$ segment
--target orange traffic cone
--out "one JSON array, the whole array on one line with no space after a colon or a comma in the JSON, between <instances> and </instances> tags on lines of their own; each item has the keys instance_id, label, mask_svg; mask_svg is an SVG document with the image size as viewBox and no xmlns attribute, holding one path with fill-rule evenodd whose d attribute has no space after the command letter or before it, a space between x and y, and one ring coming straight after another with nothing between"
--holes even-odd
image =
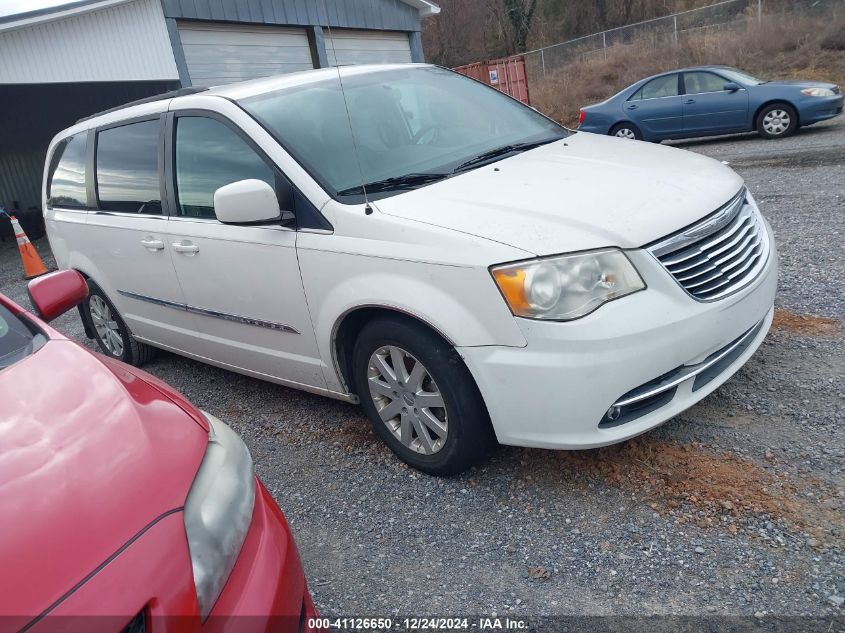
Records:
<instances>
[{"instance_id":1,"label":"orange traffic cone","mask_svg":"<svg viewBox=\"0 0 845 633\"><path fill-rule=\"evenodd\" d=\"M37 252L26 235L20 224L15 216L10 216L11 223L16 237L25 274L25 279L30 279L39 276L48 272Z\"/></svg>"}]
</instances>

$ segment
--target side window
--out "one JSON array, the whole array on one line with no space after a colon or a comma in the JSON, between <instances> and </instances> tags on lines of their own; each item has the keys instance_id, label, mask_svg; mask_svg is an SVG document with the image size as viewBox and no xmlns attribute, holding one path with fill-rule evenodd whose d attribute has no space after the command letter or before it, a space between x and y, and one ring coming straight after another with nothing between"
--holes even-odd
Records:
<instances>
[{"instance_id":1,"label":"side window","mask_svg":"<svg viewBox=\"0 0 845 633\"><path fill-rule=\"evenodd\" d=\"M210 118L187 116L176 118L175 170L177 193L178 215L185 217L202 218L215 218L213 203L214 193L219 188L237 181L247 179L263 180L275 188L275 174L268 164L234 131L225 124Z\"/></svg>"},{"instance_id":2,"label":"side window","mask_svg":"<svg viewBox=\"0 0 845 633\"><path fill-rule=\"evenodd\" d=\"M85 164L87 145L87 131L61 141L57 146L52 157L48 179L48 207L87 208L86 171Z\"/></svg>"},{"instance_id":3,"label":"side window","mask_svg":"<svg viewBox=\"0 0 845 633\"><path fill-rule=\"evenodd\" d=\"M727 82L727 80L712 73L706 72L692 72L684 74L685 94L695 94L711 92L719 92L724 90L724 86Z\"/></svg>"},{"instance_id":4,"label":"side window","mask_svg":"<svg viewBox=\"0 0 845 633\"><path fill-rule=\"evenodd\" d=\"M96 161L96 171L97 193L100 209L117 212L161 215L162 211L160 189L158 152L160 131L160 121L156 119L103 130L97 134Z\"/></svg>"},{"instance_id":5,"label":"side window","mask_svg":"<svg viewBox=\"0 0 845 633\"><path fill-rule=\"evenodd\" d=\"M641 87L632 95L628 98L628 101L633 101L640 100L644 97L642 97L643 93L643 88Z\"/></svg>"},{"instance_id":6,"label":"side window","mask_svg":"<svg viewBox=\"0 0 845 633\"><path fill-rule=\"evenodd\" d=\"M669 76L659 77L649 82L642 87L642 99L648 99L674 96L678 96L678 75L667 75Z\"/></svg>"}]
</instances>

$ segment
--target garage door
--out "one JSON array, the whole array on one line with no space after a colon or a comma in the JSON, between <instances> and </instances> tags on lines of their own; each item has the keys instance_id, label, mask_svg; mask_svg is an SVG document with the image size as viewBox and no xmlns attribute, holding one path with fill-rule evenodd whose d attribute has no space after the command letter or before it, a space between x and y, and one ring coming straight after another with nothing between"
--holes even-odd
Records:
<instances>
[{"instance_id":1,"label":"garage door","mask_svg":"<svg viewBox=\"0 0 845 633\"><path fill-rule=\"evenodd\" d=\"M335 65L343 65L381 63L410 63L412 60L409 39L407 33L387 31L369 31L333 29L330 34L328 29L324 29L326 48L329 62Z\"/></svg>"},{"instance_id":2,"label":"garage door","mask_svg":"<svg viewBox=\"0 0 845 633\"><path fill-rule=\"evenodd\" d=\"M238 25L222 25L192 22L179 24L179 30L190 78L194 86L212 86L272 75L314 69L306 30L297 28Z\"/></svg>"}]
</instances>

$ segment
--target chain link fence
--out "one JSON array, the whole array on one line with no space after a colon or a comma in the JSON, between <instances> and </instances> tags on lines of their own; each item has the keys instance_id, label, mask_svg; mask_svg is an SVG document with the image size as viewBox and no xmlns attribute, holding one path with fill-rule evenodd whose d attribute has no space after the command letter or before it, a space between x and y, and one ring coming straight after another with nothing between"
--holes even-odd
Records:
<instances>
[{"instance_id":1,"label":"chain link fence","mask_svg":"<svg viewBox=\"0 0 845 633\"><path fill-rule=\"evenodd\" d=\"M845 13L845 2L841 0L796 0L776 2L760 0L724 0L711 5L603 31L530 51L516 57L524 57L528 75L532 78L543 77L561 70L566 65L596 57L607 57L609 49L618 46L635 45L646 48L651 47L656 48L668 42L679 42L692 36L705 36L710 33L721 33L727 30L736 31L753 28L770 15L780 15L791 12L819 16Z\"/></svg>"}]
</instances>

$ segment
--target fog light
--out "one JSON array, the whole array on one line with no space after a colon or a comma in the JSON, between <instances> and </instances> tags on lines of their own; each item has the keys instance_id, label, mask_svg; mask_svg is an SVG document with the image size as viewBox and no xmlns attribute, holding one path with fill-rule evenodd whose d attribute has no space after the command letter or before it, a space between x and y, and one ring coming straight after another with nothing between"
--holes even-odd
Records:
<instances>
[{"instance_id":1,"label":"fog light","mask_svg":"<svg viewBox=\"0 0 845 633\"><path fill-rule=\"evenodd\" d=\"M616 405L612 405L608 410L606 414L606 419L612 422L618 420L622 413L622 408Z\"/></svg>"}]
</instances>

